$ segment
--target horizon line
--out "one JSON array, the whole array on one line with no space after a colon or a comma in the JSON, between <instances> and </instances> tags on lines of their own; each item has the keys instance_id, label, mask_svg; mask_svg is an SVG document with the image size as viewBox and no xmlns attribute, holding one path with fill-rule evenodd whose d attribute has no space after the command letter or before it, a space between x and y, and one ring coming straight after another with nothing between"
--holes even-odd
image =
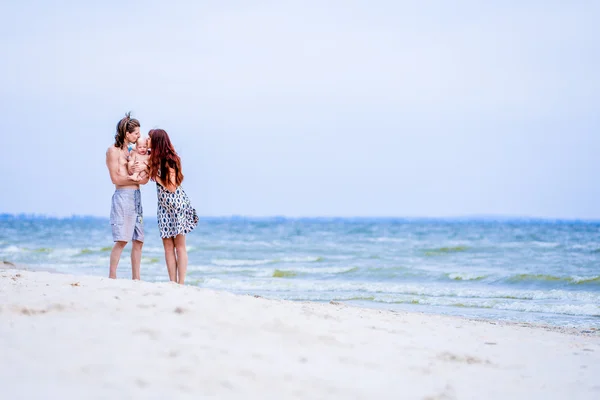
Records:
<instances>
[{"instance_id":1,"label":"horizon line","mask_svg":"<svg viewBox=\"0 0 600 400\"><path fill-rule=\"evenodd\" d=\"M358 215L354 216L290 216L282 215L260 216L233 214L229 215L205 216L199 215L200 220L224 220L228 219L233 220L366 220L409 221L456 221L506 222L517 221L524 222L528 221L549 222L573 222L600 223L600 219L596 218L576 218L542 217L514 216L486 214L477 215L451 216L362 216ZM108 216L100 216L88 214L72 214L68 216L63 216L48 214L26 213L0 213L0 220L13 219L54 219L58 220L81 219L100 219L109 220ZM144 216L146 218L156 220L156 215Z\"/></svg>"}]
</instances>

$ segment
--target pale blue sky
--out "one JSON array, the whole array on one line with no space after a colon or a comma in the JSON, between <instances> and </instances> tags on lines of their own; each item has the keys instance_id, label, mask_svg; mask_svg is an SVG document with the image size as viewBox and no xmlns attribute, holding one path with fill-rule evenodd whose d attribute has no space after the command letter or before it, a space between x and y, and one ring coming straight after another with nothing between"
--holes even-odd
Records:
<instances>
[{"instance_id":1,"label":"pale blue sky","mask_svg":"<svg viewBox=\"0 0 600 400\"><path fill-rule=\"evenodd\" d=\"M158 126L167 130L182 157L185 176L184 187L201 215L371 216L442 217L486 215L600 219L599 161L600 141L600 1L345 1L103 1L93 5L67 1L25 1L0 4L0 123L4 149L0 162L3 178L0 213L82 214L108 216L112 188L104 162L105 149L112 143L116 123L128 109L141 121L143 132ZM155 215L156 196L153 182L142 188L146 215Z\"/></svg>"}]
</instances>

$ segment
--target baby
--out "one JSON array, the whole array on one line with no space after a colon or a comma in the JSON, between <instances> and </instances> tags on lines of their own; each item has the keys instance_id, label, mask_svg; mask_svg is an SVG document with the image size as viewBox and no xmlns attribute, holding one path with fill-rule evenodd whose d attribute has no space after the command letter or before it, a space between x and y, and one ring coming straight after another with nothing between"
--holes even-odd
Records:
<instances>
[{"instance_id":1,"label":"baby","mask_svg":"<svg viewBox=\"0 0 600 400\"><path fill-rule=\"evenodd\" d=\"M131 152L128 163L128 172L133 178L137 180L141 180L147 177L149 172L149 167L148 162L149 158L148 149L148 138L144 137L140 137L136 143L135 149ZM136 162L141 163L144 168L143 170L137 172L133 172L133 168Z\"/></svg>"}]
</instances>

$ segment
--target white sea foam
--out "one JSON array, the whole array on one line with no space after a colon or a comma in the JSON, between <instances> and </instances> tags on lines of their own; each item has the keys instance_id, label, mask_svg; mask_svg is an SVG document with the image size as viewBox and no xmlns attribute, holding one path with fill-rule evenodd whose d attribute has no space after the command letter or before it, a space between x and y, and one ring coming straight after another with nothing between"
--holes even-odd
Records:
<instances>
[{"instance_id":1,"label":"white sea foam","mask_svg":"<svg viewBox=\"0 0 600 400\"><path fill-rule=\"evenodd\" d=\"M306 256L302 257L285 257L281 258L281 261L291 263L313 262L321 261L322 259L321 257L313 256Z\"/></svg>"},{"instance_id":2,"label":"white sea foam","mask_svg":"<svg viewBox=\"0 0 600 400\"><path fill-rule=\"evenodd\" d=\"M589 282L593 281L600 280L600 275L595 275L597 276L573 276L571 277L571 281L575 283L580 283Z\"/></svg>"},{"instance_id":3,"label":"white sea foam","mask_svg":"<svg viewBox=\"0 0 600 400\"><path fill-rule=\"evenodd\" d=\"M571 249L582 250L595 250L599 247L597 242L593 242L591 243L579 244L575 244L570 246Z\"/></svg>"},{"instance_id":4,"label":"white sea foam","mask_svg":"<svg viewBox=\"0 0 600 400\"><path fill-rule=\"evenodd\" d=\"M327 260L348 260L357 258L356 256L348 255L327 255Z\"/></svg>"},{"instance_id":5,"label":"white sea foam","mask_svg":"<svg viewBox=\"0 0 600 400\"><path fill-rule=\"evenodd\" d=\"M275 263L307 263L320 261L323 258L315 256L298 256L294 257L287 257L268 259L215 259L211 260L212 264L223 266L246 266L261 265Z\"/></svg>"},{"instance_id":6,"label":"white sea foam","mask_svg":"<svg viewBox=\"0 0 600 400\"><path fill-rule=\"evenodd\" d=\"M371 238L367 239L368 241L373 242L392 243L403 243L408 241L409 239L404 238L384 237L379 237L377 238Z\"/></svg>"},{"instance_id":7,"label":"white sea foam","mask_svg":"<svg viewBox=\"0 0 600 400\"><path fill-rule=\"evenodd\" d=\"M283 271L302 273L311 274L337 274L342 273L349 272L356 269L353 267L316 267L300 266L290 268L278 268L278 270Z\"/></svg>"},{"instance_id":8,"label":"white sea foam","mask_svg":"<svg viewBox=\"0 0 600 400\"><path fill-rule=\"evenodd\" d=\"M525 312L533 312L574 315L587 316L600 316L600 306L590 303L578 304L533 303L530 301L523 301L492 299L483 300L481 299L464 299L432 297L406 297L395 298L387 296L389 298L375 298L376 301L392 303L406 303L435 306L463 307L476 308L492 309Z\"/></svg>"},{"instance_id":9,"label":"white sea foam","mask_svg":"<svg viewBox=\"0 0 600 400\"><path fill-rule=\"evenodd\" d=\"M83 249L79 248L58 248L56 249L52 249L52 250L48 252L48 256L54 259L58 259L70 257L81 254Z\"/></svg>"},{"instance_id":10,"label":"white sea foam","mask_svg":"<svg viewBox=\"0 0 600 400\"><path fill-rule=\"evenodd\" d=\"M272 263L277 261L270 259L254 260L226 259L213 259L211 262L216 265L227 266L247 266L267 264Z\"/></svg>"},{"instance_id":11,"label":"white sea foam","mask_svg":"<svg viewBox=\"0 0 600 400\"><path fill-rule=\"evenodd\" d=\"M418 293L411 294L391 293L383 293L374 291L348 290L352 288L347 286L340 290L333 290L330 286L328 291L317 290L319 282L315 282L311 285L301 284L291 284L289 280L277 279L262 282L256 280L244 281L215 278L206 278L202 286L220 289L226 287L230 290L245 293L272 293L272 296L295 300L328 301L334 299L340 301L359 300L393 304L413 304L433 306L458 307L504 310L508 311L529 312L586 316L600 316L599 296L591 296L586 299L588 301L575 304L567 304L552 302L535 302L530 299L494 298L485 297L469 298L450 296L428 296ZM544 296L534 296L539 299ZM489 295L496 295L494 292Z\"/></svg>"},{"instance_id":12,"label":"white sea foam","mask_svg":"<svg viewBox=\"0 0 600 400\"><path fill-rule=\"evenodd\" d=\"M493 306L493 308L497 309L526 312L538 312L559 314L576 315L600 317L600 307L596 304L541 304L537 304L518 302L513 302L511 303L500 303Z\"/></svg>"},{"instance_id":13,"label":"white sea foam","mask_svg":"<svg viewBox=\"0 0 600 400\"><path fill-rule=\"evenodd\" d=\"M506 290L491 288L468 288L437 285L403 284L392 284L384 282L329 281L301 279L296 280L278 279L259 279L248 281L231 277L223 277L224 284L232 289L237 290L255 289L259 288L266 291L277 291L309 293L322 292L330 297L345 293L357 293L367 295L379 295L398 296L409 295L421 298L451 298L453 302L462 301L466 299L492 299L527 300L553 300L575 302L600 303L600 293L558 290Z\"/></svg>"},{"instance_id":14,"label":"white sea foam","mask_svg":"<svg viewBox=\"0 0 600 400\"><path fill-rule=\"evenodd\" d=\"M537 241L533 241L531 242L527 242L528 244L543 248L556 248L561 246L561 244L556 242L547 242Z\"/></svg>"},{"instance_id":15,"label":"white sea foam","mask_svg":"<svg viewBox=\"0 0 600 400\"><path fill-rule=\"evenodd\" d=\"M10 254L13 253L18 253L23 251L25 250L21 248L14 245L9 245L9 246L5 248L0 250L1 251L4 253Z\"/></svg>"},{"instance_id":16,"label":"white sea foam","mask_svg":"<svg viewBox=\"0 0 600 400\"><path fill-rule=\"evenodd\" d=\"M229 248L238 247L248 247L252 248L259 247L275 247L283 245L278 241L274 241L270 242L261 240L219 240L215 241L211 240L206 240L199 242L201 247L206 247L210 248L215 247Z\"/></svg>"},{"instance_id":17,"label":"white sea foam","mask_svg":"<svg viewBox=\"0 0 600 400\"><path fill-rule=\"evenodd\" d=\"M157 253L164 254L164 248L158 247L143 246L143 254L148 253ZM189 246L188 249L189 251Z\"/></svg>"}]
</instances>

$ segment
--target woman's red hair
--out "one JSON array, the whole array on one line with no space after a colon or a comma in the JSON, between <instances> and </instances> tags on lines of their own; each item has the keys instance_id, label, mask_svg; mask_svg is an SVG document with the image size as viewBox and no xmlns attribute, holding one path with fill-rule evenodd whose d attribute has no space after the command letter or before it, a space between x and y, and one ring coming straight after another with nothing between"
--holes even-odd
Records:
<instances>
[{"instance_id":1,"label":"woman's red hair","mask_svg":"<svg viewBox=\"0 0 600 400\"><path fill-rule=\"evenodd\" d=\"M150 173L150 179L156 181L157 176L161 178L165 185L170 186L172 185L176 187L180 186L184 178L181 169L181 161L172 144L166 131L162 129L151 129L149 133L151 144L151 149L149 161ZM172 169L175 173L175 181L171 183L171 176L168 171Z\"/></svg>"}]
</instances>

